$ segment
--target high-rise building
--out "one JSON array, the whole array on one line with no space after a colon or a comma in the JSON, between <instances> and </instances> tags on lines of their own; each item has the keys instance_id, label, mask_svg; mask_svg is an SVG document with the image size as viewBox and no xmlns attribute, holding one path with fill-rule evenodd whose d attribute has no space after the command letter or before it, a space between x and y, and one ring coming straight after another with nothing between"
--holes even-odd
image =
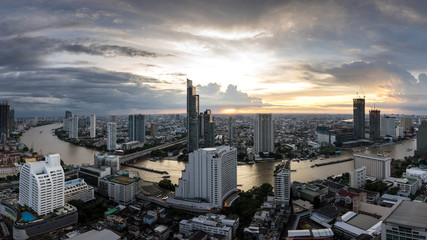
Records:
<instances>
[{"instance_id":1,"label":"high-rise building","mask_svg":"<svg viewBox=\"0 0 427 240\"><path fill-rule=\"evenodd\" d=\"M365 99L363 98L357 98L353 99L353 110L354 136L355 137L359 139L364 139L365 137Z\"/></svg>"},{"instance_id":2,"label":"high-rise building","mask_svg":"<svg viewBox=\"0 0 427 240\"><path fill-rule=\"evenodd\" d=\"M28 206L39 215L44 215L52 212L56 209L60 208L64 206L64 185L65 177L64 172L61 166L59 154L51 154L46 156L46 160L42 161L27 163L23 165L20 172L19 195L19 204L22 206Z\"/></svg>"},{"instance_id":3,"label":"high-rise building","mask_svg":"<svg viewBox=\"0 0 427 240\"><path fill-rule=\"evenodd\" d=\"M72 112L68 111L66 111L65 114L65 118L67 119L71 117L72 117Z\"/></svg>"},{"instance_id":4,"label":"high-rise building","mask_svg":"<svg viewBox=\"0 0 427 240\"><path fill-rule=\"evenodd\" d=\"M9 117L9 134L13 134L11 133L15 131L15 112L14 108L10 108Z\"/></svg>"},{"instance_id":5,"label":"high-rise building","mask_svg":"<svg viewBox=\"0 0 427 240\"><path fill-rule=\"evenodd\" d=\"M355 169L351 169L349 173L350 179L350 187L355 188L362 188L366 183L366 167L362 166L361 168Z\"/></svg>"},{"instance_id":6,"label":"high-rise building","mask_svg":"<svg viewBox=\"0 0 427 240\"><path fill-rule=\"evenodd\" d=\"M191 80L187 79L187 149L189 153L199 148L199 121L198 117L199 113L199 95L196 95L196 89L193 85Z\"/></svg>"},{"instance_id":7,"label":"high-rise building","mask_svg":"<svg viewBox=\"0 0 427 240\"><path fill-rule=\"evenodd\" d=\"M404 239L409 240L416 239L418 240L427 239L427 203L411 201L398 201L391 209L389 213L383 217L384 219L381 225L381 240L398 239Z\"/></svg>"},{"instance_id":8,"label":"high-rise building","mask_svg":"<svg viewBox=\"0 0 427 240\"><path fill-rule=\"evenodd\" d=\"M289 202L291 197L290 189L292 184L291 179L291 172L289 168L290 166L289 162L285 162L280 165L279 169L275 172L274 177L274 196L275 202L277 206L289 206Z\"/></svg>"},{"instance_id":9,"label":"high-rise building","mask_svg":"<svg viewBox=\"0 0 427 240\"><path fill-rule=\"evenodd\" d=\"M381 118L381 136L385 137L388 136L394 138L396 138L396 124L395 126L396 118L394 117L388 116L384 116L386 117Z\"/></svg>"},{"instance_id":10,"label":"high-rise building","mask_svg":"<svg viewBox=\"0 0 427 240\"><path fill-rule=\"evenodd\" d=\"M373 141L379 140L381 138L380 133L380 110L379 110L374 109L369 111L369 115L370 119L369 126L370 140Z\"/></svg>"},{"instance_id":11,"label":"high-rise building","mask_svg":"<svg viewBox=\"0 0 427 240\"><path fill-rule=\"evenodd\" d=\"M7 137L11 136L10 135L9 129L10 113L10 106L9 102L5 101L3 101L0 105L0 135L4 134Z\"/></svg>"},{"instance_id":12,"label":"high-rise building","mask_svg":"<svg viewBox=\"0 0 427 240\"><path fill-rule=\"evenodd\" d=\"M257 153L262 152L274 152L274 127L272 118L272 114L257 114L255 122L254 146L256 154Z\"/></svg>"},{"instance_id":13,"label":"high-rise building","mask_svg":"<svg viewBox=\"0 0 427 240\"><path fill-rule=\"evenodd\" d=\"M107 122L107 149L108 151L112 151L116 150L117 129L117 124L113 122L109 122L108 124Z\"/></svg>"},{"instance_id":14,"label":"high-rise building","mask_svg":"<svg viewBox=\"0 0 427 240\"><path fill-rule=\"evenodd\" d=\"M116 115L111 115L110 122L116 122Z\"/></svg>"},{"instance_id":15,"label":"high-rise building","mask_svg":"<svg viewBox=\"0 0 427 240\"><path fill-rule=\"evenodd\" d=\"M157 135L158 128L158 124L156 123L152 123L151 126L150 135L153 136L153 137Z\"/></svg>"},{"instance_id":16,"label":"high-rise building","mask_svg":"<svg viewBox=\"0 0 427 240\"><path fill-rule=\"evenodd\" d=\"M387 156L380 156L365 154L354 154L354 169L358 169L362 167L366 167L366 176L378 178L376 179L385 179L390 177L390 173L391 169L390 165L391 163L391 157Z\"/></svg>"},{"instance_id":17,"label":"high-rise building","mask_svg":"<svg viewBox=\"0 0 427 240\"><path fill-rule=\"evenodd\" d=\"M90 118L90 136L91 138L95 138L96 136L96 115L91 115Z\"/></svg>"},{"instance_id":18,"label":"high-rise building","mask_svg":"<svg viewBox=\"0 0 427 240\"><path fill-rule=\"evenodd\" d=\"M401 119L401 123L400 126L403 127L403 131L406 132L410 132L412 127L413 127L413 119L409 117L405 117Z\"/></svg>"},{"instance_id":19,"label":"high-rise building","mask_svg":"<svg viewBox=\"0 0 427 240\"><path fill-rule=\"evenodd\" d=\"M69 138L72 139L78 139L78 125L79 119L77 115L75 115L69 119L71 119L71 124L69 126Z\"/></svg>"},{"instance_id":20,"label":"high-rise building","mask_svg":"<svg viewBox=\"0 0 427 240\"><path fill-rule=\"evenodd\" d=\"M207 109L204 113L200 113L200 117L199 130L201 134L200 137L203 138L204 148L210 147L215 147L215 140L214 123L212 114L210 109Z\"/></svg>"},{"instance_id":21,"label":"high-rise building","mask_svg":"<svg viewBox=\"0 0 427 240\"><path fill-rule=\"evenodd\" d=\"M228 128L228 142L229 144L227 145L232 146L233 136L233 132L232 117L229 117Z\"/></svg>"},{"instance_id":22,"label":"high-rise building","mask_svg":"<svg viewBox=\"0 0 427 240\"><path fill-rule=\"evenodd\" d=\"M101 169L103 166L110 167L111 169L111 174L116 174L120 169L120 161L119 156L115 155L110 155L94 154L94 167Z\"/></svg>"},{"instance_id":23,"label":"high-rise building","mask_svg":"<svg viewBox=\"0 0 427 240\"><path fill-rule=\"evenodd\" d=\"M195 150L189 154L189 162L186 164L185 171L182 172L182 176L179 180L179 184L175 190L175 197L167 199L169 203L183 206L208 209L215 208L222 208L224 200L231 194L237 191L237 150L228 146L222 146L214 148L206 148Z\"/></svg>"},{"instance_id":24,"label":"high-rise building","mask_svg":"<svg viewBox=\"0 0 427 240\"><path fill-rule=\"evenodd\" d=\"M415 152L415 156L427 156L427 121L422 121L420 126L418 127L417 138L417 148Z\"/></svg>"},{"instance_id":25,"label":"high-rise building","mask_svg":"<svg viewBox=\"0 0 427 240\"><path fill-rule=\"evenodd\" d=\"M134 141L145 142L145 116L140 114L136 114L138 115L129 115L128 121L129 131L129 137L130 141Z\"/></svg>"}]
</instances>

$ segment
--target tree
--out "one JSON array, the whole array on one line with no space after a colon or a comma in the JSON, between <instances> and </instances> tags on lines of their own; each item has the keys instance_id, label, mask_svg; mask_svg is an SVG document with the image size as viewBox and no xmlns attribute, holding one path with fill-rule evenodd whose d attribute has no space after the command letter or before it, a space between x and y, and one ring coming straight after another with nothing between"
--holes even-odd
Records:
<instances>
[{"instance_id":1,"label":"tree","mask_svg":"<svg viewBox=\"0 0 427 240\"><path fill-rule=\"evenodd\" d=\"M160 187L167 190L174 191L175 191L175 187L172 183L171 180L167 179L164 179L162 180L158 183L159 187Z\"/></svg>"}]
</instances>

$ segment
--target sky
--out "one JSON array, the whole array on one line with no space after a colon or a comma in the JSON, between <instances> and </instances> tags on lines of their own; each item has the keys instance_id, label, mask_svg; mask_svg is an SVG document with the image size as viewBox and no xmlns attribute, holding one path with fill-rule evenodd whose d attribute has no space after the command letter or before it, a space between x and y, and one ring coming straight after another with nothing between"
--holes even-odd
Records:
<instances>
[{"instance_id":1,"label":"sky","mask_svg":"<svg viewBox=\"0 0 427 240\"><path fill-rule=\"evenodd\" d=\"M0 4L0 100L8 100L15 109L17 116L62 116L67 109L76 114L94 114L103 115L141 113L145 114L170 113L184 113L186 108L186 78L191 79L200 97L200 110L211 109L215 113L352 113L352 99L359 96L366 98L366 111L374 106L387 114L427 114L427 1L276 1L238 0L198 1L194 0L166 1L86 0L82 1L2 0Z\"/></svg>"}]
</instances>

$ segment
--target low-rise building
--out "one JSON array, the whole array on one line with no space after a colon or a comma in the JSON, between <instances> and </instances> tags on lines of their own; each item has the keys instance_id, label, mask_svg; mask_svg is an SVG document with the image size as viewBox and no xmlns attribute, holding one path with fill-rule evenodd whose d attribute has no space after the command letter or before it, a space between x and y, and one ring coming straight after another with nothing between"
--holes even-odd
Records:
<instances>
[{"instance_id":1,"label":"low-rise building","mask_svg":"<svg viewBox=\"0 0 427 240\"><path fill-rule=\"evenodd\" d=\"M427 170L425 170L418 168L408 168L410 169L406 169L406 173L405 176L410 177L415 177L419 178L424 182L422 183L427 183Z\"/></svg>"},{"instance_id":2,"label":"low-rise building","mask_svg":"<svg viewBox=\"0 0 427 240\"><path fill-rule=\"evenodd\" d=\"M362 188L366 183L366 167L362 166L362 167L355 169L351 169L349 173L350 177L350 187L357 188Z\"/></svg>"},{"instance_id":3,"label":"low-rise building","mask_svg":"<svg viewBox=\"0 0 427 240\"><path fill-rule=\"evenodd\" d=\"M78 174L78 177L84 179L87 184L94 187L95 191L99 191L98 190L100 184L100 180L105 177L111 175L111 168L109 167L104 167L98 168L91 166L86 166L84 167L80 167Z\"/></svg>"},{"instance_id":4,"label":"low-rise building","mask_svg":"<svg viewBox=\"0 0 427 240\"><path fill-rule=\"evenodd\" d=\"M366 234L372 236L379 236L381 233L381 226L382 220L363 214L353 212L350 211L340 217L342 218L333 225L333 230L337 239L347 240L354 239L363 234Z\"/></svg>"},{"instance_id":5,"label":"low-rise building","mask_svg":"<svg viewBox=\"0 0 427 240\"><path fill-rule=\"evenodd\" d=\"M312 239L321 240L328 240L333 238L334 234L331 228L327 228L323 229L314 229L308 230L310 229L302 230L289 230L288 232L288 236L285 240L295 240L299 239L308 240Z\"/></svg>"},{"instance_id":6,"label":"low-rise building","mask_svg":"<svg viewBox=\"0 0 427 240\"><path fill-rule=\"evenodd\" d=\"M383 194L380 199L380 204L384 206L392 207L394 205L400 200L405 200L410 201L411 199L407 197L400 196L387 194Z\"/></svg>"},{"instance_id":7,"label":"low-rise building","mask_svg":"<svg viewBox=\"0 0 427 240\"><path fill-rule=\"evenodd\" d=\"M66 181L64 185L65 188L64 191L65 202L68 202L72 200L81 200L85 202L95 199L94 194L94 188L88 185L83 179L77 178L77 179Z\"/></svg>"},{"instance_id":8,"label":"low-rise building","mask_svg":"<svg viewBox=\"0 0 427 240\"><path fill-rule=\"evenodd\" d=\"M141 178L132 174L123 174L121 175L112 176L101 179L101 182L107 186L108 190L108 195L109 199L114 201L119 204L128 205L134 202L136 198L135 195L141 192L141 182L142 182Z\"/></svg>"},{"instance_id":9,"label":"low-rise building","mask_svg":"<svg viewBox=\"0 0 427 240\"><path fill-rule=\"evenodd\" d=\"M228 219L223 215L219 215L212 214L208 215L202 215L193 218L189 220L181 220L179 227L179 232L187 236L193 232L199 230L204 232L210 235L215 235L215 234L224 236L226 240L232 240L236 233L239 224L239 220Z\"/></svg>"}]
</instances>

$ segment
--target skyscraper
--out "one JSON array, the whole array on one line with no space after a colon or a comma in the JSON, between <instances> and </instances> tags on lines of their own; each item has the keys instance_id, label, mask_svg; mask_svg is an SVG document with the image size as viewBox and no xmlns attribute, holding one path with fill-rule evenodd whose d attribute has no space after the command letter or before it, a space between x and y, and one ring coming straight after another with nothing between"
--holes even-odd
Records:
<instances>
[{"instance_id":1,"label":"skyscraper","mask_svg":"<svg viewBox=\"0 0 427 240\"><path fill-rule=\"evenodd\" d=\"M379 110L374 109L369 111L369 118L370 116L369 126L370 140L372 141L379 140L380 138L380 110Z\"/></svg>"},{"instance_id":2,"label":"skyscraper","mask_svg":"<svg viewBox=\"0 0 427 240\"><path fill-rule=\"evenodd\" d=\"M205 112L200 114L200 124L201 128L200 132L204 133L203 134L202 136L204 145L203 145L205 148L210 147L215 147L215 134L214 129L215 127L212 114L210 109L207 109Z\"/></svg>"},{"instance_id":3,"label":"skyscraper","mask_svg":"<svg viewBox=\"0 0 427 240\"><path fill-rule=\"evenodd\" d=\"M145 142L145 116L140 114L136 115L129 115L128 121L129 129L129 137L131 141L134 141Z\"/></svg>"},{"instance_id":4,"label":"skyscraper","mask_svg":"<svg viewBox=\"0 0 427 240\"><path fill-rule=\"evenodd\" d=\"M290 189L292 184L291 179L291 172L289 168L289 162L284 162L286 163L282 163L277 171L274 175L274 197L276 205L279 206L283 205L285 206L289 206L289 202L291 197Z\"/></svg>"},{"instance_id":5,"label":"skyscraper","mask_svg":"<svg viewBox=\"0 0 427 240\"><path fill-rule=\"evenodd\" d=\"M233 134L233 128L232 121L232 117L229 118L228 127L228 142L229 144L227 145L232 146Z\"/></svg>"},{"instance_id":6,"label":"skyscraper","mask_svg":"<svg viewBox=\"0 0 427 240\"><path fill-rule=\"evenodd\" d=\"M384 137L386 136L394 138L396 138L396 118L391 116L384 116L381 120L380 128L381 130L380 135Z\"/></svg>"},{"instance_id":7,"label":"skyscraper","mask_svg":"<svg viewBox=\"0 0 427 240\"><path fill-rule=\"evenodd\" d=\"M77 115L73 115L75 116L71 117L71 124L69 126L69 138L72 139L78 139L78 125L79 119Z\"/></svg>"},{"instance_id":8,"label":"skyscraper","mask_svg":"<svg viewBox=\"0 0 427 240\"><path fill-rule=\"evenodd\" d=\"M353 100L353 112L354 132L354 137L358 138L359 139L364 139L365 137L365 99L363 98L356 98L354 99Z\"/></svg>"},{"instance_id":9,"label":"skyscraper","mask_svg":"<svg viewBox=\"0 0 427 240\"><path fill-rule=\"evenodd\" d=\"M199 148L199 121L198 117L199 113L199 95L196 95L196 89L193 85L191 80L187 79L187 148L189 153Z\"/></svg>"},{"instance_id":10,"label":"skyscraper","mask_svg":"<svg viewBox=\"0 0 427 240\"><path fill-rule=\"evenodd\" d=\"M403 129L405 132L409 132L411 129L413 125L413 119L409 117L405 117L401 119L401 124L400 124Z\"/></svg>"},{"instance_id":11,"label":"skyscraper","mask_svg":"<svg viewBox=\"0 0 427 240\"><path fill-rule=\"evenodd\" d=\"M10 108L9 115L9 134L13 134L11 133L14 132L15 128L15 112L14 108Z\"/></svg>"},{"instance_id":12,"label":"skyscraper","mask_svg":"<svg viewBox=\"0 0 427 240\"><path fill-rule=\"evenodd\" d=\"M116 150L117 129L117 124L113 122L109 122L108 124L107 122L107 149L108 151L112 151Z\"/></svg>"},{"instance_id":13,"label":"skyscraper","mask_svg":"<svg viewBox=\"0 0 427 240\"><path fill-rule=\"evenodd\" d=\"M222 146L214 148L209 148L197 149L189 154L189 161L186 165L185 171L182 172L182 178L179 179L179 184L175 191L175 198L168 199L168 202L182 205L186 205L198 208L222 208L224 200L231 194L237 190L237 150L228 146Z\"/></svg>"},{"instance_id":14,"label":"skyscraper","mask_svg":"<svg viewBox=\"0 0 427 240\"><path fill-rule=\"evenodd\" d=\"M272 114L257 114L255 122L254 144L255 152L255 153L264 152L274 152L274 129L272 117Z\"/></svg>"},{"instance_id":15,"label":"skyscraper","mask_svg":"<svg viewBox=\"0 0 427 240\"><path fill-rule=\"evenodd\" d=\"M150 135L154 137L155 136L157 135L158 125L157 123L152 123L151 126Z\"/></svg>"},{"instance_id":16,"label":"skyscraper","mask_svg":"<svg viewBox=\"0 0 427 240\"><path fill-rule=\"evenodd\" d=\"M59 154L51 154L46 156L46 160L43 162L37 162L27 163L23 165L20 172L19 195L19 204L22 206L27 206L34 210L39 215L44 215L52 212L56 209L64 206L64 183L65 179L64 172L61 166Z\"/></svg>"},{"instance_id":17,"label":"skyscraper","mask_svg":"<svg viewBox=\"0 0 427 240\"><path fill-rule=\"evenodd\" d=\"M0 105L0 135L4 134L7 137L11 136L10 135L9 129L10 113L10 106L9 102L5 101L3 101Z\"/></svg>"},{"instance_id":18,"label":"skyscraper","mask_svg":"<svg viewBox=\"0 0 427 240\"><path fill-rule=\"evenodd\" d=\"M418 127L417 138L417 148L415 152L415 156L427 156L427 121L422 121L420 126Z\"/></svg>"},{"instance_id":19,"label":"skyscraper","mask_svg":"<svg viewBox=\"0 0 427 240\"><path fill-rule=\"evenodd\" d=\"M66 111L65 114L65 118L67 119L71 117L72 117L72 112L68 111Z\"/></svg>"},{"instance_id":20,"label":"skyscraper","mask_svg":"<svg viewBox=\"0 0 427 240\"><path fill-rule=\"evenodd\" d=\"M90 118L90 136L91 138L95 138L96 136L96 115L91 115Z\"/></svg>"}]
</instances>

